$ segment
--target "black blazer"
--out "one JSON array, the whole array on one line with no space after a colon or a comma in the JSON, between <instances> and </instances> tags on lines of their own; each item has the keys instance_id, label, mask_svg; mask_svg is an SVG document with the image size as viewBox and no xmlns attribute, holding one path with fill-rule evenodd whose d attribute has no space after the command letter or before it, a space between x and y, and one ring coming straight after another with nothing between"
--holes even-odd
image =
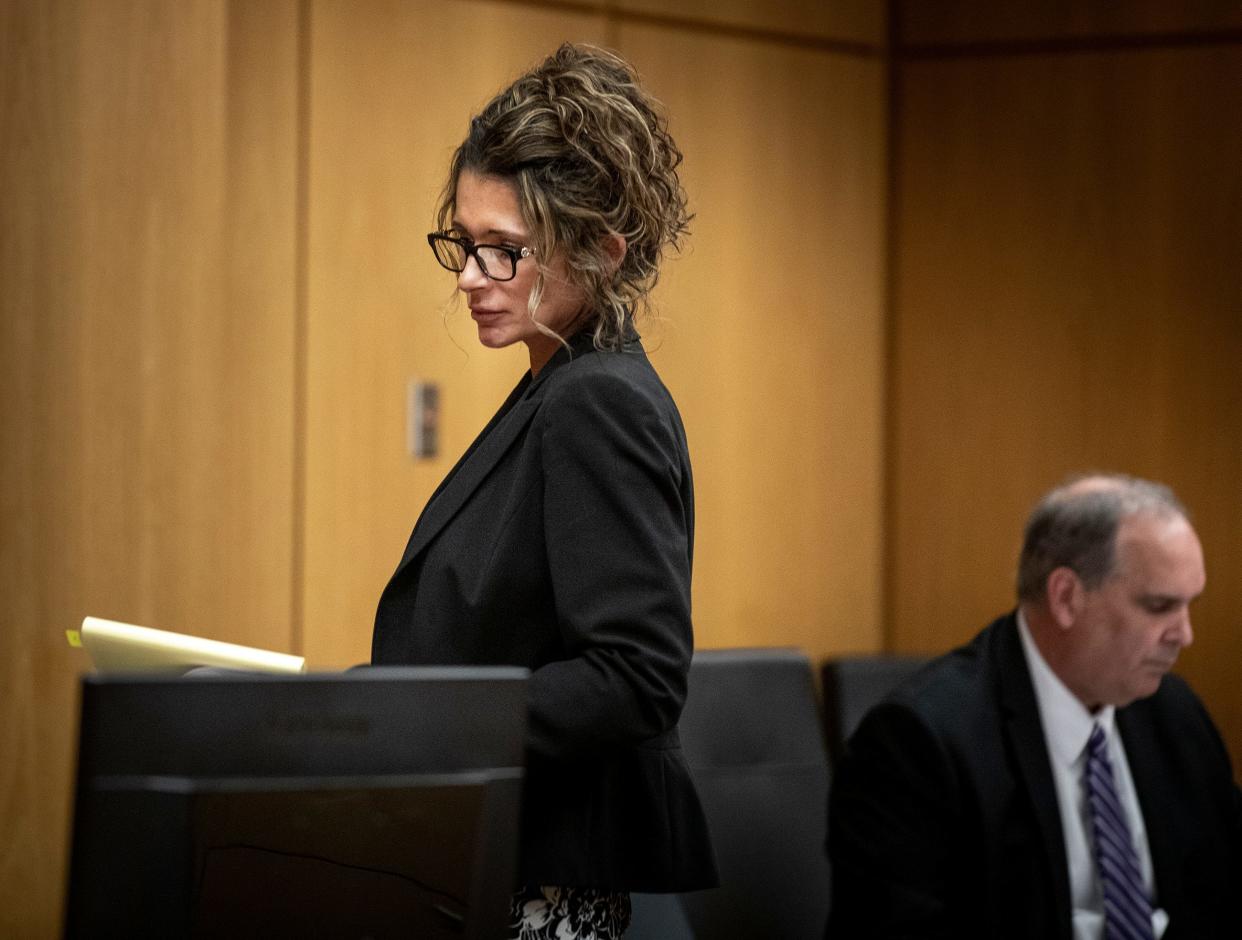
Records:
<instances>
[{"instance_id":1,"label":"black blazer","mask_svg":"<svg viewBox=\"0 0 1242 940\"><path fill-rule=\"evenodd\" d=\"M717 878L706 823L678 740L677 723L684 701L692 646L690 591L694 517L692 480L685 433L676 407L634 336L621 352L597 352L588 335L578 334L532 378L526 375L427 503L378 608L371 652L374 664L512 664L530 668L529 733L520 879L526 885L587 885L618 890L670 891L712 886Z\"/></svg>"},{"instance_id":2,"label":"black blazer","mask_svg":"<svg viewBox=\"0 0 1242 940\"><path fill-rule=\"evenodd\" d=\"M989 625L972 643L933 662L867 716L849 743L830 796L829 847L834 877L829 937L1012 938L1072 940L1069 882L1059 809L1041 723L1014 613ZM1201 703L1182 680L1170 674L1152 696L1115 712L1149 837L1159 904L1171 917L1165 940L1242 937L1238 898L1242 885L1242 802L1223 743Z\"/></svg>"}]
</instances>

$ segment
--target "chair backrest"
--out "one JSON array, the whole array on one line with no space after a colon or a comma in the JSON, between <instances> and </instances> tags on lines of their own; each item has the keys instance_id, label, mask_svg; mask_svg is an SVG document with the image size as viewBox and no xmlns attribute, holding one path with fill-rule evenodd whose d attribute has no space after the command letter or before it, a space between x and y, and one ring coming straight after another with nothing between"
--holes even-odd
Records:
<instances>
[{"instance_id":1,"label":"chair backrest","mask_svg":"<svg viewBox=\"0 0 1242 940\"><path fill-rule=\"evenodd\" d=\"M931 658L925 656L886 654L869 654L839 657L827 660L822 669L824 720L829 754L834 765L840 760L845 743L869 710L884 699L891 691L921 668Z\"/></svg>"},{"instance_id":2,"label":"chair backrest","mask_svg":"<svg viewBox=\"0 0 1242 940\"><path fill-rule=\"evenodd\" d=\"M693 933L700 938L822 938L828 910L829 877L825 849L828 765L811 664L802 652L790 649L702 650L695 655L690 671L689 692L681 720L681 737L710 825L721 878L720 888L683 895L681 901Z\"/></svg>"}]
</instances>

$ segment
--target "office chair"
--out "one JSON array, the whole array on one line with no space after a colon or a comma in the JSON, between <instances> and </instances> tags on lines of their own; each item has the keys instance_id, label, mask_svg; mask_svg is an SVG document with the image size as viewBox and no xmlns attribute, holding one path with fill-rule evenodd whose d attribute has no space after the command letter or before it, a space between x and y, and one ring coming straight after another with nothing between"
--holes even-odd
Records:
<instances>
[{"instance_id":1,"label":"office chair","mask_svg":"<svg viewBox=\"0 0 1242 940\"><path fill-rule=\"evenodd\" d=\"M834 765L840 761L846 742L868 711L886 697L889 692L920 669L930 658L925 656L890 654L868 654L837 657L826 661L822 668L824 720L828 751Z\"/></svg>"},{"instance_id":2,"label":"office chair","mask_svg":"<svg viewBox=\"0 0 1242 940\"><path fill-rule=\"evenodd\" d=\"M681 720L681 739L710 825L721 878L720 888L674 896L634 895L634 921L626 938L672 940L694 936L707 940L744 940L748 938L822 939L827 916L829 884L825 842L829 769L810 662L802 652L790 649L734 649L696 652L690 669L689 692Z\"/></svg>"}]
</instances>

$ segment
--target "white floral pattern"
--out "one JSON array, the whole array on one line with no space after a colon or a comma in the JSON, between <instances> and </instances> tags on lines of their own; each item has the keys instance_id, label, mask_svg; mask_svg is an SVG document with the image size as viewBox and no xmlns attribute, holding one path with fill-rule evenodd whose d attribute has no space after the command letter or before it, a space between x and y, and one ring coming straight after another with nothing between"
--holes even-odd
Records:
<instances>
[{"instance_id":1,"label":"white floral pattern","mask_svg":"<svg viewBox=\"0 0 1242 940\"><path fill-rule=\"evenodd\" d=\"M510 908L510 940L618 940L629 925L631 918L630 894L590 888L544 886L523 889L512 896Z\"/></svg>"}]
</instances>

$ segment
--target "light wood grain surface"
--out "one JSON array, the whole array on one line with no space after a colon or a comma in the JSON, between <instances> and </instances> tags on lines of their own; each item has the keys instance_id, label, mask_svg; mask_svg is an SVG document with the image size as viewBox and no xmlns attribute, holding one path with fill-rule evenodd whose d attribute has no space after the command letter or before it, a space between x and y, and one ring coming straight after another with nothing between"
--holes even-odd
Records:
<instances>
[{"instance_id":1,"label":"light wood grain surface","mask_svg":"<svg viewBox=\"0 0 1242 940\"><path fill-rule=\"evenodd\" d=\"M619 41L672 114L672 128L686 155L684 177L697 219L685 256L670 263L657 297L661 319L647 330L654 361L679 402L688 431L695 470L698 514L694 598L697 641L705 646L798 645L816 656L851 649L874 649L880 643L883 314L884 73L879 61L626 26Z\"/></svg>"},{"instance_id":2,"label":"light wood grain surface","mask_svg":"<svg viewBox=\"0 0 1242 940\"><path fill-rule=\"evenodd\" d=\"M285 650L290 644L295 145L295 4L195 2L6 3L0 28L0 137L4 149L0 181L0 378L2 393L0 615L0 936L53 936L60 917L76 727L77 675L88 667L82 653L68 648L64 634L89 614Z\"/></svg>"}]
</instances>

